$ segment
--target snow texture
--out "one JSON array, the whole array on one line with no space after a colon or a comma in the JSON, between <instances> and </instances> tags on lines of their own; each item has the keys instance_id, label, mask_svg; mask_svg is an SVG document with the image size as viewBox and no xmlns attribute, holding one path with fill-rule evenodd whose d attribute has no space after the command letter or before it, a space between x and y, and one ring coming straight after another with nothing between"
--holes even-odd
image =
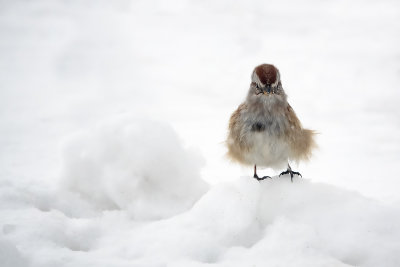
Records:
<instances>
[{"instance_id":1,"label":"snow texture","mask_svg":"<svg viewBox=\"0 0 400 267\"><path fill-rule=\"evenodd\" d=\"M77 134L65 144L64 159L64 170L62 187L78 193L92 204L102 210L113 209L126 209L134 219L158 219L170 216L190 208L193 204L207 189L207 185L200 177L200 169L205 160L200 156L183 148L176 134L170 126L150 121L137 120L128 118L119 118L104 124L90 131Z\"/></svg>"},{"instance_id":2,"label":"snow texture","mask_svg":"<svg viewBox=\"0 0 400 267\"><path fill-rule=\"evenodd\" d=\"M396 168L400 160L400 74L400 23L400 2L390 0L313 0L295 1L283 0L219 1L161 0L0 1L0 267L78 267L82 266L177 267L217 266L298 267L323 266L400 267L400 214L399 181ZM303 173L304 178L276 177L259 182L250 177L252 171L226 161L224 144L229 116L245 97L253 68L260 63L273 63L280 69L283 85L289 101L305 127L318 131L319 149L310 162L292 168ZM260 170L260 175L275 175L270 169Z\"/></svg>"}]
</instances>

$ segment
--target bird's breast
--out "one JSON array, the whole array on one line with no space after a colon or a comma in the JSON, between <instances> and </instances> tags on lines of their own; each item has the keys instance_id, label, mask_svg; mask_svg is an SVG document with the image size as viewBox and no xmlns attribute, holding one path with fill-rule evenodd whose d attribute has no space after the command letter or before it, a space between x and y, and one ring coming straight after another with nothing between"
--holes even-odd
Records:
<instances>
[{"instance_id":1,"label":"bird's breast","mask_svg":"<svg viewBox=\"0 0 400 267\"><path fill-rule=\"evenodd\" d=\"M278 114L263 114L261 115L249 114L245 120L244 125L244 130L247 132L251 132L264 133L273 136L282 136L285 132L289 125L288 119L284 115Z\"/></svg>"},{"instance_id":2,"label":"bird's breast","mask_svg":"<svg viewBox=\"0 0 400 267\"><path fill-rule=\"evenodd\" d=\"M256 122L252 124L251 127L251 131L254 132L261 132L265 130L265 124L262 122Z\"/></svg>"},{"instance_id":3,"label":"bird's breast","mask_svg":"<svg viewBox=\"0 0 400 267\"><path fill-rule=\"evenodd\" d=\"M255 164L259 166L269 167L276 168L280 168L286 164L288 159L289 151L289 147L287 142L282 138L278 136L274 135L270 135L267 131L261 132L253 132L249 132L247 136L249 139L249 149L243 152L244 161L250 164Z\"/></svg>"}]
</instances>

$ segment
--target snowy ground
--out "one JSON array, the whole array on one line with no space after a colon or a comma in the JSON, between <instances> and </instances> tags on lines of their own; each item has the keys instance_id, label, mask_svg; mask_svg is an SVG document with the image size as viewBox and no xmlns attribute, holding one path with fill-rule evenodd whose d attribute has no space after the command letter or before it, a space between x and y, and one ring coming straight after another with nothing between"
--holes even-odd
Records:
<instances>
[{"instance_id":1,"label":"snowy ground","mask_svg":"<svg viewBox=\"0 0 400 267\"><path fill-rule=\"evenodd\" d=\"M321 266L399 266L400 224L397 168L400 158L400 90L400 4L396 1L187 1L183 0L163 1L0 1L0 266ZM275 64L281 71L283 83L290 102L305 126L319 131L319 148L311 162L296 167L305 177L290 183L286 178L276 178L259 183L248 177L253 170L237 166L224 159L224 142L229 115L245 97L253 67L263 62ZM261 174L276 174L266 168Z\"/></svg>"}]
</instances>

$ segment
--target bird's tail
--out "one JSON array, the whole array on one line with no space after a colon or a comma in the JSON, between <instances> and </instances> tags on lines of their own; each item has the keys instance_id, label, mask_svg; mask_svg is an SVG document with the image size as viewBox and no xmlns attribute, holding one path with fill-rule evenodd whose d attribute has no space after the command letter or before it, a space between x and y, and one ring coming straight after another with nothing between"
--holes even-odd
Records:
<instances>
[{"instance_id":1,"label":"bird's tail","mask_svg":"<svg viewBox=\"0 0 400 267\"><path fill-rule=\"evenodd\" d=\"M316 131L307 129L302 129L300 133L296 136L295 141L292 148L292 154L290 158L291 158L296 161L305 160L305 161L309 160L312 155L312 151L317 148L317 145L315 141L315 137L317 133Z\"/></svg>"}]
</instances>

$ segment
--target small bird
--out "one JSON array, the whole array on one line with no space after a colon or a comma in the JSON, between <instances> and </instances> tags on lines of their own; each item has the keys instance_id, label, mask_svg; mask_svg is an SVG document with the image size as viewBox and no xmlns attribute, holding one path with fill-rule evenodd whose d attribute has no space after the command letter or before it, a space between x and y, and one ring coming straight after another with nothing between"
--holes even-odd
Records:
<instances>
[{"instance_id":1,"label":"small bird","mask_svg":"<svg viewBox=\"0 0 400 267\"><path fill-rule=\"evenodd\" d=\"M232 114L229 123L229 131L226 143L228 148L228 156L233 160L246 165L254 165L254 179L261 180L272 177L266 176L260 178L257 174L257 166L267 167L275 169L282 168L287 164L287 170L282 172L279 176L287 174L290 174L292 182L294 174L301 176L301 174L292 170L289 164L289 161L309 160L312 151L316 146L314 139L315 131L303 128L294 111L287 101L287 96L283 90L279 71L274 65L268 64L263 64L256 67L253 72L251 78L251 82L246 99Z\"/></svg>"}]
</instances>

